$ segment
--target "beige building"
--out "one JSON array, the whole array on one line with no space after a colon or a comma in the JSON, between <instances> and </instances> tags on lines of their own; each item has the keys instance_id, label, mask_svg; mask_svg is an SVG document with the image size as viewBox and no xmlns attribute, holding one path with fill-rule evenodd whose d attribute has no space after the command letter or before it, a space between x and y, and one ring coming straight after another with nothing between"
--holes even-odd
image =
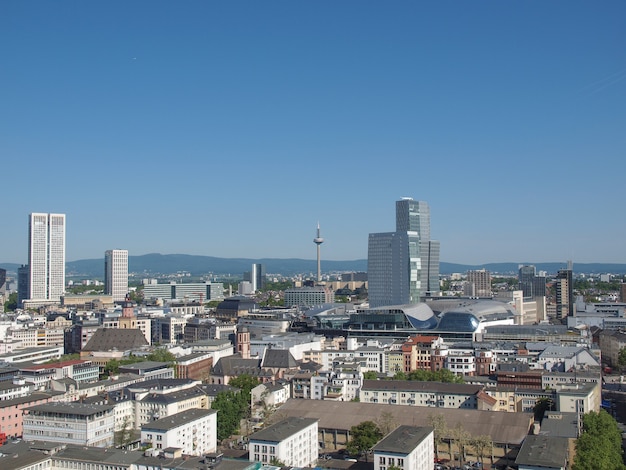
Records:
<instances>
[{"instance_id":1,"label":"beige building","mask_svg":"<svg viewBox=\"0 0 626 470\"><path fill-rule=\"evenodd\" d=\"M359 395L359 401L366 403L380 403L420 407L449 408L479 409L480 392L484 391L481 385L460 384L433 382L407 381L401 380L364 380Z\"/></svg>"},{"instance_id":2,"label":"beige building","mask_svg":"<svg viewBox=\"0 0 626 470\"><path fill-rule=\"evenodd\" d=\"M620 332L618 331L606 330L599 333L599 344L603 361L606 362L609 366L616 367L618 366L618 359L620 350L626 346L626 333Z\"/></svg>"}]
</instances>

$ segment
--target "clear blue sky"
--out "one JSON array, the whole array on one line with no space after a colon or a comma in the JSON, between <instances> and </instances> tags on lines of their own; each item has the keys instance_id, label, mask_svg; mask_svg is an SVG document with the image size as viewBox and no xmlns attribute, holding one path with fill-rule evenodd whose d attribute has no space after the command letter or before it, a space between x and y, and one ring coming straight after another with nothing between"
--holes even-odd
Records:
<instances>
[{"instance_id":1,"label":"clear blue sky","mask_svg":"<svg viewBox=\"0 0 626 470\"><path fill-rule=\"evenodd\" d=\"M0 217L0 262L27 262L27 221L29 212L67 213L67 260L103 257L105 249L127 248L132 256L154 252L254 258L315 258L314 236L318 220L323 231L322 258L340 260L366 259L368 233L395 230L395 201L405 195L430 203L433 239L441 240L441 261L475 264L491 262L626 262L626 219L623 208L626 168L626 3L622 1L238 1L40 1L8 0L0 1L0 172L4 202Z\"/></svg>"}]
</instances>

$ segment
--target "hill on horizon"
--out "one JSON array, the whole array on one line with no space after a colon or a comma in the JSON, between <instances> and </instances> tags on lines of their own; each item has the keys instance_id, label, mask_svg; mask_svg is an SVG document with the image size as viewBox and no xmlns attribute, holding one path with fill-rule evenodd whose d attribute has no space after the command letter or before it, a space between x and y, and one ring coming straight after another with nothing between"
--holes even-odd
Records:
<instances>
[{"instance_id":1,"label":"hill on horizon","mask_svg":"<svg viewBox=\"0 0 626 470\"><path fill-rule=\"evenodd\" d=\"M252 263L260 263L265 265L266 274L279 274L287 276L306 273L317 273L317 261L293 258L286 259L268 258L257 259L243 258L225 258L197 255L151 253L137 256L129 256L129 272L139 275L143 273L147 276L154 276L172 274L179 272L188 272L194 276L208 274L241 276L245 272L250 271ZM520 264L532 264L536 266L537 271L545 271L553 275L560 269L566 268L566 264L557 262L541 263L521 262L489 263L481 265L469 265L454 263L440 262L440 274L464 273L470 270L485 269L495 274L516 275ZM71 261L66 263L66 276L71 277L80 277L96 279L102 279L104 275L104 258ZM327 273L352 272L367 272L367 259L342 261L330 260L322 260L322 272ZM574 263L574 272L594 274L604 273L619 274L626 274L626 264L612 263ZM15 274L20 264L10 263L0 263L0 267Z\"/></svg>"}]
</instances>

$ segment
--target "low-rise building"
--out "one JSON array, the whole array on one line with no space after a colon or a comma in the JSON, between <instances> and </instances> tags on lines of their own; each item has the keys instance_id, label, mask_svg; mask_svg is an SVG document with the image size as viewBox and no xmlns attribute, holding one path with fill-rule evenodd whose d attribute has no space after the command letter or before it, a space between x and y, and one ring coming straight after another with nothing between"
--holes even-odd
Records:
<instances>
[{"instance_id":1,"label":"low-rise building","mask_svg":"<svg viewBox=\"0 0 626 470\"><path fill-rule=\"evenodd\" d=\"M249 460L268 464L272 463L294 467L316 467L318 456L318 419L310 418L295 418L291 417L252 434L249 438Z\"/></svg>"},{"instance_id":2,"label":"low-rise building","mask_svg":"<svg viewBox=\"0 0 626 470\"><path fill-rule=\"evenodd\" d=\"M426 469L432 468L435 454L434 447L434 431L432 427L418 427L401 425L385 437L373 447L374 463L374 470L387 470L391 467L403 470Z\"/></svg>"},{"instance_id":3,"label":"low-rise building","mask_svg":"<svg viewBox=\"0 0 626 470\"><path fill-rule=\"evenodd\" d=\"M113 406L107 405L92 405L77 403L63 403L58 402L32 406L26 409L23 419L23 436L25 440L43 440L49 442L54 442L87 446L106 447L112 446L114 441L114 421Z\"/></svg>"},{"instance_id":4,"label":"low-rise building","mask_svg":"<svg viewBox=\"0 0 626 470\"><path fill-rule=\"evenodd\" d=\"M561 437L551 437L544 435L528 435L524 441L515 461L516 465L519 470L534 470L538 469L547 470L564 470L568 467L568 439Z\"/></svg>"},{"instance_id":5,"label":"low-rise building","mask_svg":"<svg viewBox=\"0 0 626 470\"><path fill-rule=\"evenodd\" d=\"M19 378L15 378L12 380L0 381L0 401L5 400L10 400L10 399L28 396L31 392L33 388L31 384L26 383L24 379Z\"/></svg>"},{"instance_id":6,"label":"low-rise building","mask_svg":"<svg viewBox=\"0 0 626 470\"><path fill-rule=\"evenodd\" d=\"M154 380L136 384L128 389L136 403L135 420L136 426L140 426L151 421L166 417L190 409L209 409L209 399L200 386L200 382L187 379L164 379L160 380Z\"/></svg>"},{"instance_id":7,"label":"low-rise building","mask_svg":"<svg viewBox=\"0 0 626 470\"><path fill-rule=\"evenodd\" d=\"M23 410L32 406L52 402L53 394L36 392L23 396L4 400L0 400L0 433L4 433L8 437L19 437L23 435Z\"/></svg>"},{"instance_id":8,"label":"low-rise building","mask_svg":"<svg viewBox=\"0 0 626 470\"><path fill-rule=\"evenodd\" d=\"M148 444L159 450L171 448L181 449L182 454L196 456L217 451L217 410L189 409L142 425L141 430L141 444Z\"/></svg>"},{"instance_id":9,"label":"low-rise building","mask_svg":"<svg viewBox=\"0 0 626 470\"><path fill-rule=\"evenodd\" d=\"M119 373L134 374L145 377L145 380L164 379L170 379L174 378L174 369L168 363L153 361L145 361L141 362L125 365L119 367Z\"/></svg>"},{"instance_id":10,"label":"low-rise building","mask_svg":"<svg viewBox=\"0 0 626 470\"><path fill-rule=\"evenodd\" d=\"M176 377L181 378L186 378L204 381L208 379L210 375L210 371L213 364L213 358L211 353L207 352L198 352L179 357L176 362Z\"/></svg>"},{"instance_id":11,"label":"low-rise building","mask_svg":"<svg viewBox=\"0 0 626 470\"><path fill-rule=\"evenodd\" d=\"M360 402L379 403L425 407L450 408L478 409L479 393L483 390L482 386L477 385L431 382L427 382L396 380L364 380L359 396Z\"/></svg>"}]
</instances>

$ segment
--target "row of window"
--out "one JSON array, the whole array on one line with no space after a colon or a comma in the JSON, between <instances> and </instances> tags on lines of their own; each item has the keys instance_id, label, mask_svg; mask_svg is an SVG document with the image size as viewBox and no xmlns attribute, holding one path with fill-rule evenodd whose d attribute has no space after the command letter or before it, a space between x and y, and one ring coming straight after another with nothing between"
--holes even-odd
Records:
<instances>
[{"instance_id":1,"label":"row of window","mask_svg":"<svg viewBox=\"0 0 626 470\"><path fill-rule=\"evenodd\" d=\"M382 465L387 465L392 466L403 467L404 463L404 459L403 458L399 458L380 456L379 459L379 464Z\"/></svg>"}]
</instances>

